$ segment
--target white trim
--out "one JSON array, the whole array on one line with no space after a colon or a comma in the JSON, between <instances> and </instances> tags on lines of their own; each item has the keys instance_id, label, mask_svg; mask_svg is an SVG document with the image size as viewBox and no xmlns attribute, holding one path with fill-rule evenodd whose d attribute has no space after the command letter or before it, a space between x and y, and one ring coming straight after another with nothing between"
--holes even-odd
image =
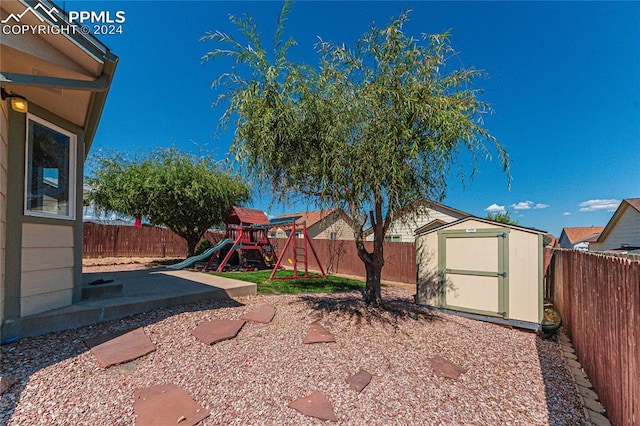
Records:
<instances>
[{"instance_id":1,"label":"white trim","mask_svg":"<svg viewBox=\"0 0 640 426\"><path fill-rule=\"evenodd\" d=\"M24 200L23 209L25 216L51 218L75 221L76 213L76 191L77 183L76 179L77 159L77 135L46 120L32 114L28 112L26 122L25 158L24 185L23 196ZM50 129L69 137L69 215L64 215L42 212L35 212L28 209L27 201L28 199L27 195L29 190L28 185L29 178L28 174L30 166L29 161L29 124L30 120Z\"/></svg>"}]
</instances>

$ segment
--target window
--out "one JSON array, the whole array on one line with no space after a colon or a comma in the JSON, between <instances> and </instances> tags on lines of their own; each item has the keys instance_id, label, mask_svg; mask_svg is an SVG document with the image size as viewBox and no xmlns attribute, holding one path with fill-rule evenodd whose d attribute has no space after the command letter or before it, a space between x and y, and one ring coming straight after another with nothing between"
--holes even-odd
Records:
<instances>
[{"instance_id":1,"label":"window","mask_svg":"<svg viewBox=\"0 0 640 426\"><path fill-rule=\"evenodd\" d=\"M335 232L331 232L330 235L330 240L337 240L337 233Z\"/></svg>"},{"instance_id":2,"label":"window","mask_svg":"<svg viewBox=\"0 0 640 426\"><path fill-rule=\"evenodd\" d=\"M74 219L75 213L75 195L76 135L62 129L37 117L28 115L27 126L25 194L25 214L33 216L54 217L66 219Z\"/></svg>"},{"instance_id":3,"label":"window","mask_svg":"<svg viewBox=\"0 0 640 426\"><path fill-rule=\"evenodd\" d=\"M384 239L385 242L401 242L402 238L401 239L401 235L386 235Z\"/></svg>"}]
</instances>

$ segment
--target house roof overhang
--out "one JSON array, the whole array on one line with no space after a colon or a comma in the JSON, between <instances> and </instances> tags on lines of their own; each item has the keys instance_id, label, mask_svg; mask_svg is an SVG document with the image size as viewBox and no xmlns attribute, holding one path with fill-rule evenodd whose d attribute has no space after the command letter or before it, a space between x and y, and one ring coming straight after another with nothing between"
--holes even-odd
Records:
<instances>
[{"instance_id":1,"label":"house roof overhang","mask_svg":"<svg viewBox=\"0 0 640 426\"><path fill-rule=\"evenodd\" d=\"M436 209L443 210L455 216L460 216L460 218L469 217L473 216L468 213L453 208L437 202L421 198L399 210L394 216L394 220L401 219L421 207L426 207ZM371 226L363 231L363 235L366 237L373 233L373 227ZM424 226L414 231L416 234L425 227ZM431 224L430 221L427 225Z\"/></svg>"},{"instance_id":2,"label":"house roof overhang","mask_svg":"<svg viewBox=\"0 0 640 426\"><path fill-rule=\"evenodd\" d=\"M627 209L630 208L640 213L640 198L632 198L630 199L624 199L620 204L600 234L597 240L598 244L599 243L603 242Z\"/></svg>"},{"instance_id":3,"label":"house roof overhang","mask_svg":"<svg viewBox=\"0 0 640 426\"><path fill-rule=\"evenodd\" d=\"M94 37L77 31L45 31L37 33L3 34L0 46L0 85L9 93L19 95L83 129L84 133L84 151L86 157L92 144L118 62L118 57L111 53L107 47ZM70 29L74 28L65 13L53 3L48 1L21 0L3 1L0 7L0 18L5 19L22 14L20 24L40 26L44 25L49 28L65 26ZM51 17L42 12L43 8L51 11ZM32 13L22 13L31 8Z\"/></svg>"}]
</instances>

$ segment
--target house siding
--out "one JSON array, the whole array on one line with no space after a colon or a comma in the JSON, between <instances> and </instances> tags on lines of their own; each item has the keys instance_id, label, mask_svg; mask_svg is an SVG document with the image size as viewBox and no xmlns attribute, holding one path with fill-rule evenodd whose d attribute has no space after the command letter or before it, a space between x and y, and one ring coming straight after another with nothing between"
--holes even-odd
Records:
<instances>
[{"instance_id":1,"label":"house siding","mask_svg":"<svg viewBox=\"0 0 640 426\"><path fill-rule=\"evenodd\" d=\"M42 224L24 223L22 230L22 255L21 276L22 274L20 303L21 309L21 316L29 315L69 305L72 303L75 261L74 257L74 230L72 226L49 225Z\"/></svg>"},{"instance_id":2,"label":"house siding","mask_svg":"<svg viewBox=\"0 0 640 426\"><path fill-rule=\"evenodd\" d=\"M336 239L341 240L355 240L354 231L344 218L333 215L315 224L315 225L308 229L308 234L311 239L331 239L331 233L336 232Z\"/></svg>"},{"instance_id":3,"label":"house siding","mask_svg":"<svg viewBox=\"0 0 640 426\"><path fill-rule=\"evenodd\" d=\"M632 247L640 247L640 212L628 206L606 236L604 240L600 242L592 242L588 248L592 251L602 251L616 249L620 248L622 244L627 244Z\"/></svg>"},{"instance_id":4,"label":"house siding","mask_svg":"<svg viewBox=\"0 0 640 426\"><path fill-rule=\"evenodd\" d=\"M449 223L464 217L464 216L436 206L432 208L422 206L418 208L413 220L404 221L400 220L395 220L389 227L386 234L388 237L393 236L401 236L400 242L415 242L415 230L425 225L434 220L438 219L446 223ZM366 237L366 241L374 241L373 232Z\"/></svg>"},{"instance_id":5,"label":"house siding","mask_svg":"<svg viewBox=\"0 0 640 426\"><path fill-rule=\"evenodd\" d=\"M559 247L562 248L573 249L574 247L572 243L569 240L565 232L563 231L558 241Z\"/></svg>"},{"instance_id":6,"label":"house siding","mask_svg":"<svg viewBox=\"0 0 640 426\"><path fill-rule=\"evenodd\" d=\"M4 318L5 292L5 278L6 226L6 218L7 182L8 176L7 172L8 166L7 162L8 154L8 119L7 102L0 102L0 325Z\"/></svg>"}]
</instances>

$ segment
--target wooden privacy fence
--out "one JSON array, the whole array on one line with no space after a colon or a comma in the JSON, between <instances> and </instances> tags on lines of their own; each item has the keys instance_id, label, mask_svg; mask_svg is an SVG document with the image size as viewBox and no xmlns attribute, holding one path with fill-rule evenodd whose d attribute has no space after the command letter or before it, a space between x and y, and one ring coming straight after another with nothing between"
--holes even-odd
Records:
<instances>
[{"instance_id":1,"label":"wooden privacy fence","mask_svg":"<svg viewBox=\"0 0 640 426\"><path fill-rule=\"evenodd\" d=\"M83 223L83 258L120 257L171 257L176 258L185 257L187 249L186 241L168 229L153 227L141 227L106 225L91 223ZM348 240L319 240L311 240L325 270L334 274L352 275L364 279L366 275L363 263L358 257L354 241ZM397 243L389 242L384 244L385 265L382 272L383 280L415 285L416 275L416 262L415 243ZM204 237L214 244L224 238L224 233L207 232ZM278 255L285 242L286 238L271 238ZM309 267L313 270L319 270L317 263L309 251ZM289 266L287 259L293 259L292 252L289 248L285 254L284 265ZM368 250L372 250L372 242L365 243Z\"/></svg>"},{"instance_id":2,"label":"wooden privacy fence","mask_svg":"<svg viewBox=\"0 0 640 426\"><path fill-rule=\"evenodd\" d=\"M83 223L83 258L117 257L163 257L178 258L185 257L187 252L187 245L185 240L168 229L155 227L141 227L106 225L91 223ZM204 236L214 244L223 238L225 234L208 232Z\"/></svg>"},{"instance_id":3,"label":"wooden privacy fence","mask_svg":"<svg viewBox=\"0 0 640 426\"><path fill-rule=\"evenodd\" d=\"M607 410L610 421L615 425L640 425L640 262L618 257L613 257L595 253L555 249L549 271L554 304L559 311L568 329L578 358Z\"/></svg>"},{"instance_id":4,"label":"wooden privacy fence","mask_svg":"<svg viewBox=\"0 0 640 426\"><path fill-rule=\"evenodd\" d=\"M336 240L314 239L312 243L325 270L333 274L353 275L364 279L366 275L364 265L358 256L354 240ZM391 281L414 285L416 281L416 258L415 243L386 242L383 247L385 260L385 264L382 271L382 280ZM280 250L285 244L286 238L270 238L276 248L276 252L281 255ZM309 268L315 271L319 270L317 263L309 249ZM288 266L288 259L295 260L290 247L284 255L283 265ZM372 243L368 242L364 244L370 252L372 249Z\"/></svg>"}]
</instances>

